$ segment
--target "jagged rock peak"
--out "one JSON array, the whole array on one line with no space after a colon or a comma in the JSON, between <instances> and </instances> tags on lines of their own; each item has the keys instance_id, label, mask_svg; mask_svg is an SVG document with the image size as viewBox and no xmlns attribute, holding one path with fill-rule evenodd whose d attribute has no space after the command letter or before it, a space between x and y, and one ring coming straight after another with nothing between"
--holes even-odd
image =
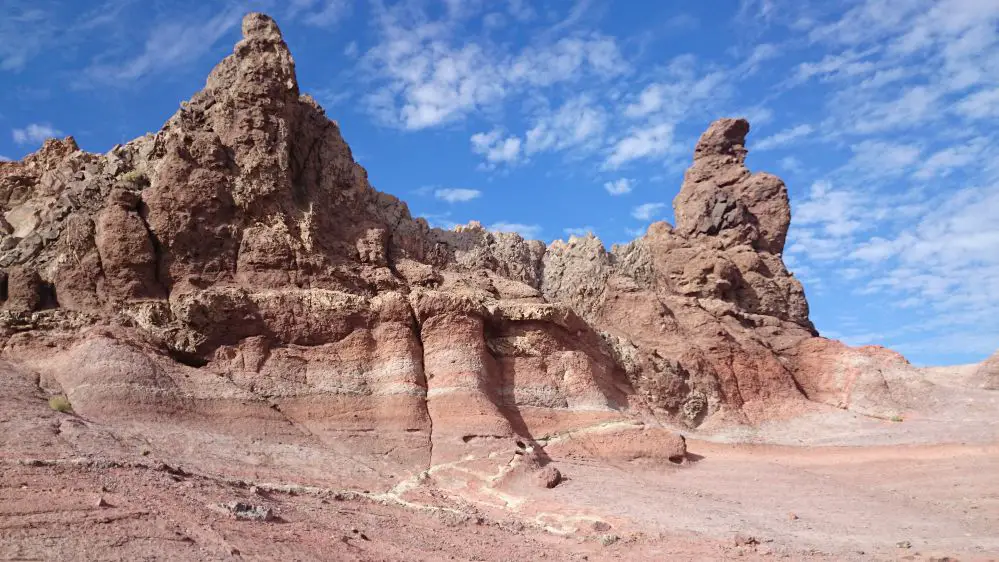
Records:
<instances>
[{"instance_id":1,"label":"jagged rock peak","mask_svg":"<svg viewBox=\"0 0 999 562\"><path fill-rule=\"evenodd\" d=\"M276 22L269 16L265 14L257 12L252 12L243 17L241 29L244 39L259 39L274 42L283 42L283 38L280 30Z\"/></svg>"},{"instance_id":2,"label":"jagged rock peak","mask_svg":"<svg viewBox=\"0 0 999 562\"><path fill-rule=\"evenodd\" d=\"M780 254L783 250L791 218L789 200L786 187L781 179L765 172L751 173L745 165L746 154L745 139L749 131L749 123L744 119L723 118L713 122L701 137L695 149L693 165L687 170L681 190L673 202L677 233L690 237L710 237L723 246L749 245L758 251Z\"/></svg>"},{"instance_id":3,"label":"jagged rock peak","mask_svg":"<svg viewBox=\"0 0 999 562\"><path fill-rule=\"evenodd\" d=\"M232 56L226 58L212 71L207 83L207 90L235 90L247 92L251 100L259 95L272 96L281 96L284 91L296 99L299 93L294 60L277 24L272 18L264 14L255 12L245 15L242 21L242 29L243 39L235 45Z\"/></svg>"},{"instance_id":4,"label":"jagged rock peak","mask_svg":"<svg viewBox=\"0 0 999 562\"><path fill-rule=\"evenodd\" d=\"M713 122L701 136L695 148L694 157L695 161L708 155L723 155L736 157L740 163L744 161L747 151L745 147L745 139L750 130L750 123L744 118L723 118Z\"/></svg>"}]
</instances>

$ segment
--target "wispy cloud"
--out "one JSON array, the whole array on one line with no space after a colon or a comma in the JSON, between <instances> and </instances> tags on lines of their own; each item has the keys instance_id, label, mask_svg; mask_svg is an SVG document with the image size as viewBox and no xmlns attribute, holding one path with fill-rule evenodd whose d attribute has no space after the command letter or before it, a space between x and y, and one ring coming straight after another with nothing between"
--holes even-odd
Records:
<instances>
[{"instance_id":1,"label":"wispy cloud","mask_svg":"<svg viewBox=\"0 0 999 562\"><path fill-rule=\"evenodd\" d=\"M521 140L514 136L504 137L503 132L498 128L486 133L475 133L470 139L473 152L484 157L490 166L494 166L498 164L511 164L517 162L521 156Z\"/></svg>"},{"instance_id":2,"label":"wispy cloud","mask_svg":"<svg viewBox=\"0 0 999 562\"><path fill-rule=\"evenodd\" d=\"M604 187L607 192L612 195L623 195L631 192L633 188L634 180L627 178L620 178L616 180L604 183Z\"/></svg>"},{"instance_id":3,"label":"wispy cloud","mask_svg":"<svg viewBox=\"0 0 999 562\"><path fill-rule=\"evenodd\" d=\"M663 155L672 148L674 126L669 123L661 123L646 127L633 129L628 134L614 145L606 161L606 167L611 169L620 168L623 164L636 160Z\"/></svg>"},{"instance_id":4,"label":"wispy cloud","mask_svg":"<svg viewBox=\"0 0 999 562\"><path fill-rule=\"evenodd\" d=\"M300 20L308 25L319 27L330 27L340 22L350 15L352 10L352 4L347 0L290 0L288 10L289 19Z\"/></svg>"},{"instance_id":5,"label":"wispy cloud","mask_svg":"<svg viewBox=\"0 0 999 562\"><path fill-rule=\"evenodd\" d=\"M39 144L50 138L62 136L62 132L48 124L32 123L23 128L16 128L12 130L12 137L15 143L20 144Z\"/></svg>"},{"instance_id":6,"label":"wispy cloud","mask_svg":"<svg viewBox=\"0 0 999 562\"><path fill-rule=\"evenodd\" d=\"M479 197L482 195L481 191L472 189L456 188L446 188L442 189L438 189L434 191L434 196L438 199L445 201L449 203L464 202L470 201Z\"/></svg>"},{"instance_id":7,"label":"wispy cloud","mask_svg":"<svg viewBox=\"0 0 999 562\"><path fill-rule=\"evenodd\" d=\"M244 7L231 6L226 9L207 18L197 18L188 16L186 20L173 20L160 22L152 27L139 54L133 57L117 60L108 60L109 56L105 55L95 60L83 70L75 85L82 87L128 87L147 77L181 67L201 58L213 49L223 37L238 26L244 13Z\"/></svg>"},{"instance_id":8,"label":"wispy cloud","mask_svg":"<svg viewBox=\"0 0 999 562\"><path fill-rule=\"evenodd\" d=\"M633 208L632 212L632 216L636 219L643 221L649 221L660 215L663 209L665 209L667 205L665 203L657 202L646 203Z\"/></svg>"},{"instance_id":9,"label":"wispy cloud","mask_svg":"<svg viewBox=\"0 0 999 562\"><path fill-rule=\"evenodd\" d=\"M594 142L599 142L606 128L607 117L603 109L596 105L588 96L578 96L567 101L554 112L537 119L536 124L525 134L527 154L553 150L564 150L571 147L586 147L595 148Z\"/></svg>"},{"instance_id":10,"label":"wispy cloud","mask_svg":"<svg viewBox=\"0 0 999 562\"><path fill-rule=\"evenodd\" d=\"M21 72L31 60L44 54L60 54L73 51L87 37L87 33L113 25L121 17L122 11L136 0L106 0L90 9L63 10L58 4L43 1L5 0L3 7L3 16L0 20L0 71Z\"/></svg>"},{"instance_id":11,"label":"wispy cloud","mask_svg":"<svg viewBox=\"0 0 999 562\"><path fill-rule=\"evenodd\" d=\"M594 227L590 226L585 226L581 227L572 227L564 228L563 232L568 235L573 236L583 237L594 232Z\"/></svg>"},{"instance_id":12,"label":"wispy cloud","mask_svg":"<svg viewBox=\"0 0 999 562\"><path fill-rule=\"evenodd\" d=\"M492 231L507 232L513 232L519 234L526 239L537 239L540 235L542 231L542 227L536 224L528 225L528 224L504 222L500 221L492 224L487 228Z\"/></svg>"},{"instance_id":13,"label":"wispy cloud","mask_svg":"<svg viewBox=\"0 0 999 562\"><path fill-rule=\"evenodd\" d=\"M376 8L376 24L381 40L364 55L366 74L374 87L368 98L368 108L382 123L410 130L424 129L459 121L471 114L487 110L514 93L543 88L588 77L595 80L608 79L625 71L628 67L614 39L597 34L582 34L545 41L542 36L532 44L518 51L483 40L478 41L459 35L465 19L478 12L473 5L448 10L444 17L433 17L427 12L403 3L396 6ZM521 6L510 10L515 17L524 18L530 10Z\"/></svg>"},{"instance_id":14,"label":"wispy cloud","mask_svg":"<svg viewBox=\"0 0 999 562\"><path fill-rule=\"evenodd\" d=\"M802 124L791 128L783 130L750 145L753 150L769 150L785 146L800 138L810 135L814 130L812 126L808 124Z\"/></svg>"},{"instance_id":15,"label":"wispy cloud","mask_svg":"<svg viewBox=\"0 0 999 562\"><path fill-rule=\"evenodd\" d=\"M5 2L4 11L4 17L0 19L0 70L7 71L19 71L35 56L44 50L46 42L55 35L55 26L51 15L41 8L27 3L20 4L13 2L8 6Z\"/></svg>"}]
</instances>

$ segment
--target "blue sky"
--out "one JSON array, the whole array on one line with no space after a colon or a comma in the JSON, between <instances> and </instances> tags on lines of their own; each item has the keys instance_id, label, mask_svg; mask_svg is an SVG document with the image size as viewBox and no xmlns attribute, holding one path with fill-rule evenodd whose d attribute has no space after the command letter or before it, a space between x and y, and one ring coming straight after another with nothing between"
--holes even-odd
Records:
<instances>
[{"instance_id":1,"label":"blue sky","mask_svg":"<svg viewBox=\"0 0 999 562\"><path fill-rule=\"evenodd\" d=\"M248 10L265 10L277 19L294 54L302 90L315 96L338 123L376 188L403 197L413 212L442 227L473 220L547 241L590 229L609 246L635 238L654 220L672 220L671 207L698 134L717 116L746 116L751 122L749 167L782 175L790 189L794 220L785 259L804 284L819 331L852 344L882 344L899 350L919 365L977 361L999 347L999 160L992 155L999 138L999 3L994 0L741 0L691 1L527 0L368 1L320 0L218 2L165 1L4 0L0 26L0 156L17 159L36 149L47 135L73 134L84 149L99 152L158 128L203 82L209 71L239 37L239 19Z\"/></svg>"}]
</instances>

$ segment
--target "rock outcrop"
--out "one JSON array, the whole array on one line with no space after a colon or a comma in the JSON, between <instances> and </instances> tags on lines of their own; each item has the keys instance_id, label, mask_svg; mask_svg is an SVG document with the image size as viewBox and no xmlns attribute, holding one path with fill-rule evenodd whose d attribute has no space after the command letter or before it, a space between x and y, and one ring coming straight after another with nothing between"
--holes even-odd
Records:
<instances>
[{"instance_id":1,"label":"rock outcrop","mask_svg":"<svg viewBox=\"0 0 999 562\"><path fill-rule=\"evenodd\" d=\"M980 382L983 388L991 390L999 390L999 350L980 364L975 374L975 379Z\"/></svg>"},{"instance_id":2,"label":"rock outcrop","mask_svg":"<svg viewBox=\"0 0 999 562\"><path fill-rule=\"evenodd\" d=\"M852 351L816 337L801 284L787 271L781 257L791 216L786 188L778 177L745 168L747 121L719 119L702 135L675 206L677 226L655 222L641 238L609 252L592 236L545 244L469 224L448 232L431 228L396 198L372 189L339 131L313 99L299 92L293 60L273 19L252 13L243 21L243 40L161 130L99 155L80 151L73 139L51 140L22 162L0 162L0 204L5 218L0 258L7 286L0 322L4 358L25 365L64 391L80 414L133 421L191 418L220 429L252 426L274 434L282 422L336 447L367 448L404 466L440 464L508 439L527 440L540 455L546 445L576 447L612 457L616 442L628 458L682 458L683 444L662 427L758 421L794 413L814 400L867 412L871 405L842 397L854 383L823 369Z\"/></svg>"}]
</instances>

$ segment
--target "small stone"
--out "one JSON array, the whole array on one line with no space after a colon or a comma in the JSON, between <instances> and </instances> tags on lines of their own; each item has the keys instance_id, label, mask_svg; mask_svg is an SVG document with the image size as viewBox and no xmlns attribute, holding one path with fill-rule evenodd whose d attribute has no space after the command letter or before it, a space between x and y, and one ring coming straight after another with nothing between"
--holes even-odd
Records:
<instances>
[{"instance_id":1,"label":"small stone","mask_svg":"<svg viewBox=\"0 0 999 562\"><path fill-rule=\"evenodd\" d=\"M609 531L612 527L611 525L605 522L601 521L597 521L592 524L593 530L599 532L604 532Z\"/></svg>"},{"instance_id":2,"label":"small stone","mask_svg":"<svg viewBox=\"0 0 999 562\"><path fill-rule=\"evenodd\" d=\"M539 485L539 486L550 489L555 487L562 482L563 477L559 470L553 466L548 465L537 472L535 478Z\"/></svg>"},{"instance_id":3,"label":"small stone","mask_svg":"<svg viewBox=\"0 0 999 562\"><path fill-rule=\"evenodd\" d=\"M5 251L10 250L16 247L19 243L21 239L17 237L13 236L6 236L0 243L0 251Z\"/></svg>"},{"instance_id":4,"label":"small stone","mask_svg":"<svg viewBox=\"0 0 999 562\"><path fill-rule=\"evenodd\" d=\"M792 521L800 519L799 518L799 516L792 512L789 512L788 515L788 520Z\"/></svg>"},{"instance_id":5,"label":"small stone","mask_svg":"<svg viewBox=\"0 0 999 562\"><path fill-rule=\"evenodd\" d=\"M911 542L907 540L903 540L896 543L896 547L902 549L910 549L912 548L912 544Z\"/></svg>"},{"instance_id":6,"label":"small stone","mask_svg":"<svg viewBox=\"0 0 999 562\"><path fill-rule=\"evenodd\" d=\"M740 533L736 533L733 540L735 546L750 546L759 544L761 542L755 536L747 535Z\"/></svg>"},{"instance_id":7,"label":"small stone","mask_svg":"<svg viewBox=\"0 0 999 562\"><path fill-rule=\"evenodd\" d=\"M238 519L243 520L269 521L273 519L273 512L270 507L262 506L257 506L241 502L234 502L222 506Z\"/></svg>"}]
</instances>

